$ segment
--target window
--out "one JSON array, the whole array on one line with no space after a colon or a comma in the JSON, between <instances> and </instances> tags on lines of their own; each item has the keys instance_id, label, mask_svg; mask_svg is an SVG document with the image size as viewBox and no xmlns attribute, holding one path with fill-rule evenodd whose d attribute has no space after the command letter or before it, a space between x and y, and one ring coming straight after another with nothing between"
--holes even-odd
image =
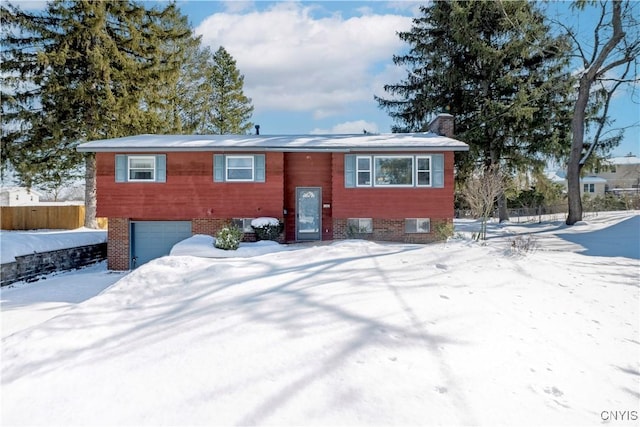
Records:
<instances>
[{"instance_id":1,"label":"window","mask_svg":"<svg viewBox=\"0 0 640 427\"><path fill-rule=\"evenodd\" d=\"M213 178L215 182L265 182L265 155L229 155L215 154L214 159Z\"/></svg>"},{"instance_id":2,"label":"window","mask_svg":"<svg viewBox=\"0 0 640 427\"><path fill-rule=\"evenodd\" d=\"M253 218L233 218L232 220L232 224L242 230L243 232L248 233L252 233L255 231L254 230L251 225L251 220L252 222Z\"/></svg>"},{"instance_id":3,"label":"window","mask_svg":"<svg viewBox=\"0 0 640 427\"><path fill-rule=\"evenodd\" d=\"M345 187L421 187L444 188L444 154L437 153L429 155L355 155L349 154L345 155Z\"/></svg>"},{"instance_id":4,"label":"window","mask_svg":"<svg viewBox=\"0 0 640 427\"><path fill-rule=\"evenodd\" d=\"M369 233L373 233L372 218L348 218L347 221L347 234Z\"/></svg>"},{"instance_id":5,"label":"window","mask_svg":"<svg viewBox=\"0 0 640 427\"><path fill-rule=\"evenodd\" d=\"M166 155L163 154L159 155L115 155L115 182L166 182Z\"/></svg>"},{"instance_id":6,"label":"window","mask_svg":"<svg viewBox=\"0 0 640 427\"><path fill-rule=\"evenodd\" d=\"M374 171L375 177L374 186L413 186L413 157L390 157L374 156Z\"/></svg>"},{"instance_id":7,"label":"window","mask_svg":"<svg viewBox=\"0 0 640 427\"><path fill-rule=\"evenodd\" d=\"M253 167L254 160L253 156L226 156L226 181L253 181L253 177L254 165Z\"/></svg>"},{"instance_id":8,"label":"window","mask_svg":"<svg viewBox=\"0 0 640 427\"><path fill-rule=\"evenodd\" d=\"M357 186L371 186L371 158L367 156L368 157L357 157L356 166L357 164Z\"/></svg>"},{"instance_id":9,"label":"window","mask_svg":"<svg viewBox=\"0 0 640 427\"><path fill-rule=\"evenodd\" d=\"M595 191L595 184L584 184L584 193L594 193Z\"/></svg>"},{"instance_id":10,"label":"window","mask_svg":"<svg viewBox=\"0 0 640 427\"><path fill-rule=\"evenodd\" d=\"M405 233L430 233L430 218L406 218L405 221Z\"/></svg>"},{"instance_id":11,"label":"window","mask_svg":"<svg viewBox=\"0 0 640 427\"><path fill-rule=\"evenodd\" d=\"M430 163L431 157L416 157L417 164L416 169L416 180L417 186L430 186L431 182L430 169L431 171Z\"/></svg>"},{"instance_id":12,"label":"window","mask_svg":"<svg viewBox=\"0 0 640 427\"><path fill-rule=\"evenodd\" d=\"M148 157L128 156L128 181L155 181L155 157Z\"/></svg>"}]
</instances>

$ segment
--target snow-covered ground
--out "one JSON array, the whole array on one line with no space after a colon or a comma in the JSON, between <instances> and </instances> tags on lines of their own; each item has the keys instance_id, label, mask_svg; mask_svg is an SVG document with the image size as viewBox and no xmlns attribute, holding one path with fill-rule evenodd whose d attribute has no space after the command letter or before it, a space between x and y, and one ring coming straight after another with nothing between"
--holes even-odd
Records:
<instances>
[{"instance_id":1,"label":"snow-covered ground","mask_svg":"<svg viewBox=\"0 0 640 427\"><path fill-rule=\"evenodd\" d=\"M602 213L570 228L561 223L490 225L490 238L484 246L467 239L478 224L473 221L456 222L457 238L446 243L427 245L380 244L350 240L331 244L260 248L262 255L219 259L184 255L159 258L127 274L107 272L104 264L75 272L48 276L46 280L2 289L2 410L1 425L538 425L638 425L640 400L640 212ZM517 252L512 244L526 241L530 235L535 249ZM198 251L197 238L181 246Z\"/></svg>"},{"instance_id":2,"label":"snow-covered ground","mask_svg":"<svg viewBox=\"0 0 640 427\"><path fill-rule=\"evenodd\" d=\"M12 231L0 230L0 264L9 263L14 262L16 256L31 254L35 252L43 252L101 243L106 242L107 238L107 234L106 230L97 230L85 228L80 228L73 230L48 230L26 231Z\"/></svg>"}]
</instances>

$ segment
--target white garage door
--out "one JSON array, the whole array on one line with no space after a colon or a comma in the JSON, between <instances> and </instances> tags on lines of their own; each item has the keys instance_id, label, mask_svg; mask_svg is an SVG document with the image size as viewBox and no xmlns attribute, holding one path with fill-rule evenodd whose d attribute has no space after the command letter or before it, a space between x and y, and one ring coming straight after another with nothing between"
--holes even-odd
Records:
<instances>
[{"instance_id":1,"label":"white garage door","mask_svg":"<svg viewBox=\"0 0 640 427\"><path fill-rule=\"evenodd\" d=\"M191 237L191 221L137 221L131 223L131 249L132 263L131 267L135 268L153 259L168 255L173 245L187 238Z\"/></svg>"}]
</instances>

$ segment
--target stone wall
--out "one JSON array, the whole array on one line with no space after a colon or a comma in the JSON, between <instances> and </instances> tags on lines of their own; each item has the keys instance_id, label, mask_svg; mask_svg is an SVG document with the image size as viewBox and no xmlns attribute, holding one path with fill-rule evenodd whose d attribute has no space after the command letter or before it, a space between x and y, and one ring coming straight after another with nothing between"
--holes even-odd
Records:
<instances>
[{"instance_id":1,"label":"stone wall","mask_svg":"<svg viewBox=\"0 0 640 427\"><path fill-rule=\"evenodd\" d=\"M107 258L107 243L100 243L99 244L89 245L40 253L35 253L16 257L16 261L11 263L2 264L0 272L0 285L5 286L18 281L25 280L29 281L42 275L58 271L70 270L98 262Z\"/></svg>"}]
</instances>

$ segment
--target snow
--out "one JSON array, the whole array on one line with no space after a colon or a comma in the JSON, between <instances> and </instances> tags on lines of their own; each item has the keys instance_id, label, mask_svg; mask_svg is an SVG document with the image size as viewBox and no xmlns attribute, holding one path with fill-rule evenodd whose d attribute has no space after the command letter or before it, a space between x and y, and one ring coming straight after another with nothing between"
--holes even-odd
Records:
<instances>
[{"instance_id":1,"label":"snow","mask_svg":"<svg viewBox=\"0 0 640 427\"><path fill-rule=\"evenodd\" d=\"M279 226L279 220L275 218L269 217L258 217L260 218L256 218L251 221L251 226L257 228L271 226Z\"/></svg>"},{"instance_id":2,"label":"snow","mask_svg":"<svg viewBox=\"0 0 640 427\"><path fill-rule=\"evenodd\" d=\"M240 247L236 250L225 250L214 247L215 238L208 235L197 234L176 244L169 253L173 256L194 256L208 258L246 258L289 249L291 248L285 245L281 245L273 241L260 241L251 243L241 242Z\"/></svg>"},{"instance_id":3,"label":"snow","mask_svg":"<svg viewBox=\"0 0 640 427\"><path fill-rule=\"evenodd\" d=\"M1 289L2 351L2 425L552 425L597 425L617 411L631 411L620 425L631 425L640 403L640 226L640 211L599 214L569 228L559 220L522 224L490 224L488 241L476 244L467 237L479 227L477 221L456 221L456 237L448 242L430 245L384 244L353 240L314 245L247 244L265 249L255 256L220 258L189 256L213 242L196 236L182 243L182 256L167 256L148 263L127 274L106 272L104 265ZM510 249L516 238L533 240L532 250L516 252Z\"/></svg>"},{"instance_id":4,"label":"snow","mask_svg":"<svg viewBox=\"0 0 640 427\"><path fill-rule=\"evenodd\" d=\"M140 152L161 150L166 151L209 151L213 148L229 151L264 150L329 150L344 151L369 149L377 151L395 150L406 148L407 150L468 151L468 145L460 141L431 133L387 133L389 134L302 135L141 135L93 141L80 144L77 150L81 152L102 152L121 151Z\"/></svg>"},{"instance_id":5,"label":"snow","mask_svg":"<svg viewBox=\"0 0 640 427\"><path fill-rule=\"evenodd\" d=\"M107 235L105 230L97 230L85 228L81 228L73 230L61 230L13 231L8 231L4 230L0 231L0 264L15 262L15 257L18 256L69 248L106 242Z\"/></svg>"}]
</instances>

